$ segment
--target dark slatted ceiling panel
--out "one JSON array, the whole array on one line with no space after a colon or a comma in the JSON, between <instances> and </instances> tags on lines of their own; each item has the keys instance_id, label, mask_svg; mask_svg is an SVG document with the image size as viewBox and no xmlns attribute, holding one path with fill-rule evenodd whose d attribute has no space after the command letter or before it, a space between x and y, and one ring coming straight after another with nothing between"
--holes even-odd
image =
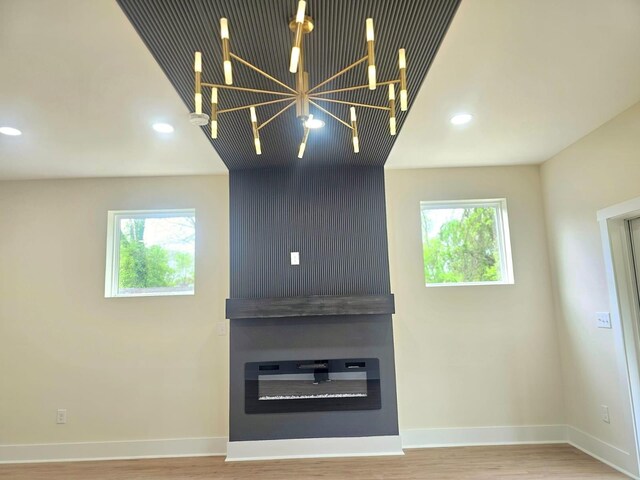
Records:
<instances>
[{"instance_id":1,"label":"dark slatted ceiling panel","mask_svg":"<svg viewBox=\"0 0 640 480\"><path fill-rule=\"evenodd\" d=\"M223 83L221 47L219 37L219 17L229 18L232 52L294 87L294 75L288 71L292 35L287 24L296 11L297 0L117 0L124 11L191 111L193 107L193 56L196 49L203 52L203 82ZM377 77L379 81L398 78L397 53L399 48L407 49L409 104L413 101L461 0L309 0L306 12L314 18L315 28L305 39L306 66L312 87L366 54L365 19L373 16L375 24ZM384 165L397 136L390 136L388 130L388 112L380 110L357 108L361 153L353 154L350 130L311 106L311 113L327 122L323 129L312 131L303 161L296 157L303 130L293 108L260 130L262 156L255 155L248 110L220 114L218 140L209 139L229 169L293 165ZM284 90L253 71L234 61L234 85L273 90ZM242 92L220 91L219 109L275 99L274 96ZM387 86L380 86L373 92L366 89L335 95L331 98L387 105ZM331 89L367 83L366 63L363 63L322 89ZM257 108L259 123L263 122L287 103ZM322 106L348 122L348 106L326 103ZM209 89L203 89L204 111L209 114ZM408 112L400 112L398 101L398 135ZM210 139L209 128L203 127L203 133Z\"/></svg>"}]
</instances>

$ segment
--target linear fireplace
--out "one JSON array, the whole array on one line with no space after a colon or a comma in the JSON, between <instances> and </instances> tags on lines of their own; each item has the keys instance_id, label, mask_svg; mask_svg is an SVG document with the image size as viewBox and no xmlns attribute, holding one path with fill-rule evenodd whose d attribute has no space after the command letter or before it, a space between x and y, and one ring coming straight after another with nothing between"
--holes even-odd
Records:
<instances>
[{"instance_id":1,"label":"linear fireplace","mask_svg":"<svg viewBox=\"0 0 640 480\"><path fill-rule=\"evenodd\" d=\"M381 408L379 361L375 358L359 358L355 359L311 360L267 362L250 362L245 364L245 414L265 413L315 412L349 410L373 410Z\"/></svg>"}]
</instances>

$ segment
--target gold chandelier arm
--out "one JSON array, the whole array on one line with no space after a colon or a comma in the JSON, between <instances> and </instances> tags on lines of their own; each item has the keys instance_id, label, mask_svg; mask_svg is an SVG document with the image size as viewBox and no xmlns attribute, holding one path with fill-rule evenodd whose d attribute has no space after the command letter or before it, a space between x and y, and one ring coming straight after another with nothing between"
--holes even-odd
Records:
<instances>
[{"instance_id":1,"label":"gold chandelier arm","mask_svg":"<svg viewBox=\"0 0 640 480\"><path fill-rule=\"evenodd\" d=\"M294 99L291 103L283 108L267 120L259 126L258 125L258 130L262 129L265 126L277 117L293 106L297 102Z\"/></svg>"},{"instance_id":2,"label":"gold chandelier arm","mask_svg":"<svg viewBox=\"0 0 640 480\"><path fill-rule=\"evenodd\" d=\"M241 63L257 72L272 81L278 84L293 93L297 95L298 92L284 83L272 76L245 60L230 52L230 56Z\"/></svg>"},{"instance_id":3,"label":"gold chandelier arm","mask_svg":"<svg viewBox=\"0 0 640 480\"><path fill-rule=\"evenodd\" d=\"M369 84L364 84L366 85L361 85L343 88L325 91L317 92L314 95L314 96L330 94L342 92L350 91L358 89L364 89L369 88ZM381 82L377 82L376 85L380 86L385 85L401 83L399 79L393 80Z\"/></svg>"},{"instance_id":4,"label":"gold chandelier arm","mask_svg":"<svg viewBox=\"0 0 640 480\"><path fill-rule=\"evenodd\" d=\"M336 120L344 125L351 130L352 130L352 126L327 110L313 101L314 100L309 100L309 102L317 108L330 116Z\"/></svg>"},{"instance_id":5,"label":"gold chandelier arm","mask_svg":"<svg viewBox=\"0 0 640 480\"><path fill-rule=\"evenodd\" d=\"M315 100L335 103L344 104L351 106L356 106L376 109L388 111L391 109L389 107L373 105L359 103L339 100L317 97L313 96L308 98Z\"/></svg>"},{"instance_id":6,"label":"gold chandelier arm","mask_svg":"<svg viewBox=\"0 0 640 480\"><path fill-rule=\"evenodd\" d=\"M236 111L245 109L249 109L253 107L257 107L287 101L291 101L291 98L284 98L275 100L252 104L236 107L226 109L218 110L218 114Z\"/></svg>"},{"instance_id":7,"label":"gold chandelier arm","mask_svg":"<svg viewBox=\"0 0 640 480\"><path fill-rule=\"evenodd\" d=\"M307 93L311 93L324 85L330 82L336 78L342 75L353 68L362 63L368 61L368 55L364 57L345 68L341 70L332 76L310 89Z\"/></svg>"},{"instance_id":8,"label":"gold chandelier arm","mask_svg":"<svg viewBox=\"0 0 640 480\"><path fill-rule=\"evenodd\" d=\"M295 95L288 93L257 89L252 88L240 87L218 84L205 83L201 83L202 86L210 87L214 88L234 90L251 92L256 93L269 94L283 96L291 97L295 97Z\"/></svg>"}]
</instances>

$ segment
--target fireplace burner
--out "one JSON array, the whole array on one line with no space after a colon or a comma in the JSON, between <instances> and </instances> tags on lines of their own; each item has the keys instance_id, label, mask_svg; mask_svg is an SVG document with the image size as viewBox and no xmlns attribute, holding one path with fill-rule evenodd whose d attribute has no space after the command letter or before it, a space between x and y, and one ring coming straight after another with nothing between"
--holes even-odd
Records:
<instances>
[{"instance_id":1,"label":"fireplace burner","mask_svg":"<svg viewBox=\"0 0 640 480\"><path fill-rule=\"evenodd\" d=\"M363 359L301 360L297 361L257 362L245 363L245 410L246 414L263 413L279 413L348 410L372 410L381 408L379 364L378 359Z\"/></svg>"}]
</instances>

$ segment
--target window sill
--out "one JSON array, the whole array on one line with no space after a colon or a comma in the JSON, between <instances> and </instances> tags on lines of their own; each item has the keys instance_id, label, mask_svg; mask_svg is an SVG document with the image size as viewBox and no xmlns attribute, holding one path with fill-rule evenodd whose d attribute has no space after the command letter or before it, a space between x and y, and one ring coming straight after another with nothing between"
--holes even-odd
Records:
<instances>
[{"instance_id":1,"label":"window sill","mask_svg":"<svg viewBox=\"0 0 640 480\"><path fill-rule=\"evenodd\" d=\"M499 282L473 282L449 283L427 284L424 285L428 288L451 287L462 287L485 286L503 286L514 285L516 281L503 281Z\"/></svg>"},{"instance_id":2,"label":"window sill","mask_svg":"<svg viewBox=\"0 0 640 480\"><path fill-rule=\"evenodd\" d=\"M192 291L193 292L159 292L139 293L125 294L105 295L105 298L125 298L148 297L163 297L186 296L194 296L196 292Z\"/></svg>"}]
</instances>

